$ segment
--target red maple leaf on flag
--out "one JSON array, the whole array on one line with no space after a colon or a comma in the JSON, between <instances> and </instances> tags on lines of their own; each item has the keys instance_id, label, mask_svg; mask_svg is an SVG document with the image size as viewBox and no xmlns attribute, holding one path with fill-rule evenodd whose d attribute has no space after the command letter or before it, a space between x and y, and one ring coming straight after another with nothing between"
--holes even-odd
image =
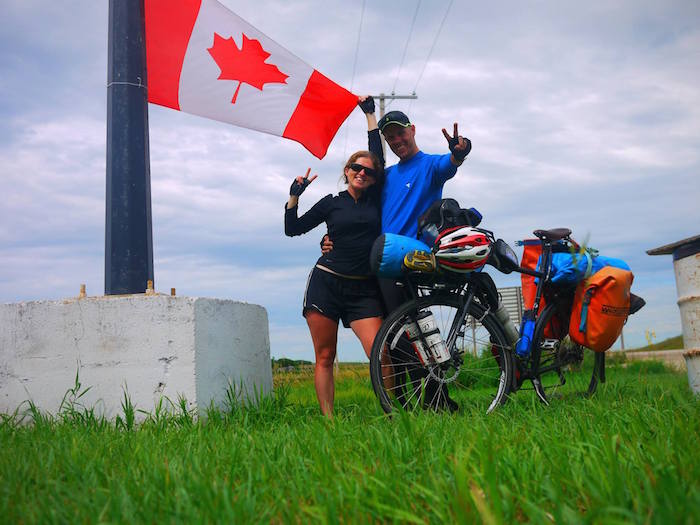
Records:
<instances>
[{"instance_id":1,"label":"red maple leaf on flag","mask_svg":"<svg viewBox=\"0 0 700 525\"><path fill-rule=\"evenodd\" d=\"M264 63L271 54L264 50L258 39L249 39L244 33L241 48L239 49L232 37L225 39L215 32L213 46L207 50L222 71L217 79L240 81L230 102L234 105L242 83L246 83L261 90L266 83L285 83L288 76L280 71L275 65Z\"/></svg>"}]
</instances>

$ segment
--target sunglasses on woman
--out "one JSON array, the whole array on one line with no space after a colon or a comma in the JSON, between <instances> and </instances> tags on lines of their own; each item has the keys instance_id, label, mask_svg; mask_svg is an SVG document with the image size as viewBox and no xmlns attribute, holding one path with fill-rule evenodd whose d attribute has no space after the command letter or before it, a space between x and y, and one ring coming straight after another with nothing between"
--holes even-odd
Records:
<instances>
[{"instance_id":1,"label":"sunglasses on woman","mask_svg":"<svg viewBox=\"0 0 700 525\"><path fill-rule=\"evenodd\" d=\"M351 163L348 167L354 171L358 173L363 170L365 171L365 175L367 176L376 178L377 174L376 170L356 163Z\"/></svg>"}]
</instances>

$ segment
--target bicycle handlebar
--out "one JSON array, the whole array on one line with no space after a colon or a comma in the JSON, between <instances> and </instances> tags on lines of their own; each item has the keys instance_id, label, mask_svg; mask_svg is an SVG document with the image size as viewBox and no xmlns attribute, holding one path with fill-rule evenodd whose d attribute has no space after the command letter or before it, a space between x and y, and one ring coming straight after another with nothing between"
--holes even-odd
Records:
<instances>
[{"instance_id":1,"label":"bicycle handlebar","mask_svg":"<svg viewBox=\"0 0 700 525\"><path fill-rule=\"evenodd\" d=\"M514 272L530 275L539 278L543 278L545 277L545 273L521 267L518 267L513 269Z\"/></svg>"}]
</instances>

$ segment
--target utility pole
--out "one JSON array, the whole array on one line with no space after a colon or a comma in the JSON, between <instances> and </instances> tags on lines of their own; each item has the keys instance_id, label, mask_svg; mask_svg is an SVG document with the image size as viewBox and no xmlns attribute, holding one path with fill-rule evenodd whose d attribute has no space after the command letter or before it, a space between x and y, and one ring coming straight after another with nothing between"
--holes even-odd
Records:
<instances>
[{"instance_id":1,"label":"utility pole","mask_svg":"<svg viewBox=\"0 0 700 525\"><path fill-rule=\"evenodd\" d=\"M396 95L393 93L388 95L381 93L377 96L372 97L379 100L379 121L385 114L385 100L406 99L417 99L417 95L414 93L410 95ZM384 156L386 159L386 147L384 138L382 134L380 133L381 140Z\"/></svg>"},{"instance_id":2,"label":"utility pole","mask_svg":"<svg viewBox=\"0 0 700 525\"><path fill-rule=\"evenodd\" d=\"M105 261L105 295L143 293L149 280L153 280L153 258L149 151L144 4L143 0L109 0L109 7L107 110Z\"/></svg>"}]
</instances>

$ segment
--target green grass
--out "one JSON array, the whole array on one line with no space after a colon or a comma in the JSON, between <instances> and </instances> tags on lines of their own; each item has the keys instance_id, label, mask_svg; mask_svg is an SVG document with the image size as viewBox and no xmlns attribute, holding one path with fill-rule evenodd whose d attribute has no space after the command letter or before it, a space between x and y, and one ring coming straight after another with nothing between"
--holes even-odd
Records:
<instances>
[{"instance_id":1,"label":"green grass","mask_svg":"<svg viewBox=\"0 0 700 525\"><path fill-rule=\"evenodd\" d=\"M277 397L264 400L257 408L210 411L207 422L197 421L184 409L173 415L157 410L138 426L130 419L128 402L117 426L76 405L79 389L68 396L62 414L53 418L32 410L26 416L33 424L18 424L17 417L5 416L0 421L0 523L221 523L390 522L413 523L700 523L700 402L690 394L686 377L656 363L638 362L608 369L608 381L592 399L555 399L548 409L535 401L532 392L518 392L508 404L489 417L466 408L456 415L423 413L384 418L373 395L365 367L342 367L336 387L336 417L329 421L319 416L309 370L275 375Z\"/></svg>"},{"instance_id":2,"label":"green grass","mask_svg":"<svg viewBox=\"0 0 700 525\"><path fill-rule=\"evenodd\" d=\"M638 348L627 350L630 351L649 351L670 350L674 350L683 349L684 345L682 335L679 335L674 337L668 338L658 343L653 344Z\"/></svg>"}]
</instances>

